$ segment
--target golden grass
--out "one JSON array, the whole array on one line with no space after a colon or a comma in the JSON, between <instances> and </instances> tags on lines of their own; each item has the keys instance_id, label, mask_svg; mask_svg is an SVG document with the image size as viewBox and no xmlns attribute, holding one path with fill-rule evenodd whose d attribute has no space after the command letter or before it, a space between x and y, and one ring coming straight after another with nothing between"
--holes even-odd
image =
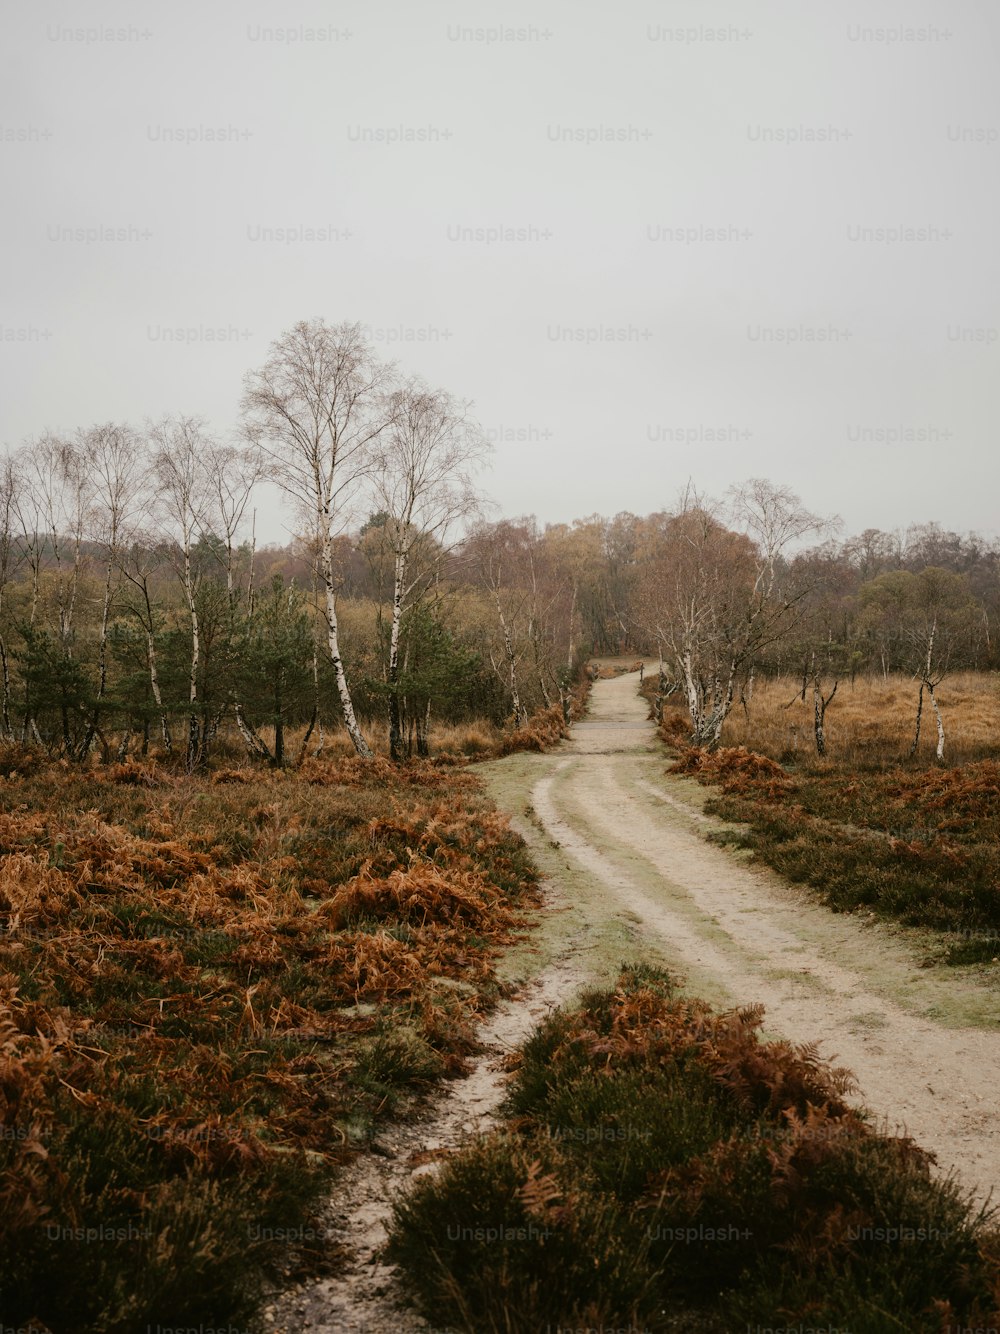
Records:
<instances>
[{"instance_id":1,"label":"golden grass","mask_svg":"<svg viewBox=\"0 0 1000 1334\"><path fill-rule=\"evenodd\" d=\"M502 739L502 730L485 720L452 725L444 724L431 727L428 738L431 755L467 755L473 757L482 757L496 752Z\"/></svg>"},{"instance_id":2,"label":"golden grass","mask_svg":"<svg viewBox=\"0 0 1000 1334\"><path fill-rule=\"evenodd\" d=\"M919 682L897 674L841 681L826 714L827 759L836 766L906 759L913 739ZM727 747L744 746L784 762L816 760L811 688L801 700L801 678L782 677L756 680L748 713L738 702L723 729L722 744ZM948 763L960 763L995 756L1000 748L1000 676L995 673L962 672L946 677L937 691L945 732L945 758ZM937 739L934 716L925 693L918 760L933 761ZM831 681L824 686L827 694L832 687Z\"/></svg>"},{"instance_id":3,"label":"golden grass","mask_svg":"<svg viewBox=\"0 0 1000 1334\"><path fill-rule=\"evenodd\" d=\"M463 723L432 723L428 736L430 756L469 756L475 758L497 753L503 734L502 730L483 718ZM338 725L325 729L321 754L323 760L352 756L356 752L347 731ZM389 753L387 727L367 723L362 726L363 735L374 754L387 757ZM286 764L293 765L299 754L306 728L300 727L285 729ZM318 735L314 732L309 741L306 754L313 756L319 744ZM273 745L273 730L264 726L259 733L268 745ZM243 752L237 741L232 758L236 759Z\"/></svg>"}]
</instances>

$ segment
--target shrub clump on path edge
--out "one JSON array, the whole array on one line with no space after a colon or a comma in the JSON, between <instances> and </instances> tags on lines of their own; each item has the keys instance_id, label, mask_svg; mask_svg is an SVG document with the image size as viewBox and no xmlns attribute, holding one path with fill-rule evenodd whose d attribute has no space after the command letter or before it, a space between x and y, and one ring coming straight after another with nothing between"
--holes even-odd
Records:
<instances>
[{"instance_id":1,"label":"shrub clump on path edge","mask_svg":"<svg viewBox=\"0 0 1000 1334\"><path fill-rule=\"evenodd\" d=\"M845 1100L852 1086L849 1074L823 1063L814 1047L760 1040L761 1007L717 1015L703 1002L676 995L666 975L642 966L624 970L615 989L589 993L575 1010L554 1012L523 1046L506 1102L504 1127L448 1158L437 1175L422 1178L396 1206L388 1251L421 1309L435 1324L496 1334L564 1327L726 1330L751 1326L842 1327L863 1334L997 1325L1000 1293L1000 1244L986 1211L976 1211L954 1181L931 1175L932 1158L909 1139L881 1134Z\"/></svg>"}]
</instances>

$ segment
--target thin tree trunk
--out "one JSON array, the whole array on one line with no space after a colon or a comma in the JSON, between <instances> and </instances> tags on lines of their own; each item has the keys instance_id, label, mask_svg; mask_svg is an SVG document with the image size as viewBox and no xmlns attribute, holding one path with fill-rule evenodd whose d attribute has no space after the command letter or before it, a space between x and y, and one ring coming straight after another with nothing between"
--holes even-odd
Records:
<instances>
[{"instance_id":1,"label":"thin tree trunk","mask_svg":"<svg viewBox=\"0 0 1000 1334\"><path fill-rule=\"evenodd\" d=\"M428 734L429 730L431 707L429 700L424 714L416 718L416 746L418 756L426 759L429 755Z\"/></svg>"},{"instance_id":2,"label":"thin tree trunk","mask_svg":"<svg viewBox=\"0 0 1000 1334\"><path fill-rule=\"evenodd\" d=\"M364 737L357 719L339 647L339 635L336 611L336 597L333 570L332 545L328 535L325 531L322 542L322 572L325 587L329 653L335 676L346 728L357 753L364 758L372 758L373 754Z\"/></svg>"},{"instance_id":3,"label":"thin tree trunk","mask_svg":"<svg viewBox=\"0 0 1000 1334\"><path fill-rule=\"evenodd\" d=\"M147 641L147 660L150 679L150 687L160 718L161 733L166 755L172 754L172 738L166 713L164 708L158 674L154 634L148 627L146 631Z\"/></svg>"},{"instance_id":4,"label":"thin tree trunk","mask_svg":"<svg viewBox=\"0 0 1000 1334\"><path fill-rule=\"evenodd\" d=\"M394 763L402 760L402 730L398 690L399 676L399 647L402 613L402 604L406 564L406 556L398 552L395 559L393 600L388 665L388 705L390 757Z\"/></svg>"},{"instance_id":5,"label":"thin tree trunk","mask_svg":"<svg viewBox=\"0 0 1000 1334\"><path fill-rule=\"evenodd\" d=\"M2 706L2 723L4 736L10 739L13 735L10 714L10 681L9 662L5 638L0 634L0 669L2 669Z\"/></svg>"},{"instance_id":6,"label":"thin tree trunk","mask_svg":"<svg viewBox=\"0 0 1000 1334\"><path fill-rule=\"evenodd\" d=\"M662 641L658 640L657 646L658 650L658 666L657 689L654 702L656 725L661 725L663 721L663 707L665 699L665 692L666 678L664 666Z\"/></svg>"},{"instance_id":7,"label":"thin tree trunk","mask_svg":"<svg viewBox=\"0 0 1000 1334\"><path fill-rule=\"evenodd\" d=\"M689 714L691 719L693 735L697 745L702 726L702 712L697 685L694 678L693 671L692 656L690 650L685 650L681 657L681 665Z\"/></svg>"},{"instance_id":8,"label":"thin tree trunk","mask_svg":"<svg viewBox=\"0 0 1000 1334\"><path fill-rule=\"evenodd\" d=\"M532 651L536 677L545 709L551 708L552 702L545 678L537 623L533 616L529 630L529 635L532 645ZM565 692L560 690L560 698L562 698ZM570 668L567 672L568 676Z\"/></svg>"},{"instance_id":9,"label":"thin tree trunk","mask_svg":"<svg viewBox=\"0 0 1000 1334\"><path fill-rule=\"evenodd\" d=\"M814 730L817 754L824 757L826 750L825 723L825 713L837 690L839 684L839 680L835 682L832 690L828 697L823 696L819 675L817 674L813 679Z\"/></svg>"},{"instance_id":10,"label":"thin tree trunk","mask_svg":"<svg viewBox=\"0 0 1000 1334\"><path fill-rule=\"evenodd\" d=\"M191 653L189 673L189 706L187 764L189 770L196 768L201 761L204 749L203 742L205 729L198 717L198 673L200 665L200 628L195 595L189 548L185 541L184 558L184 585L191 626Z\"/></svg>"},{"instance_id":11,"label":"thin tree trunk","mask_svg":"<svg viewBox=\"0 0 1000 1334\"><path fill-rule=\"evenodd\" d=\"M508 665L509 675L509 684L515 725L522 725L528 717L521 703L518 685L516 667L516 655L511 634L503 613L498 593L495 599L504 645L505 657Z\"/></svg>"},{"instance_id":12,"label":"thin tree trunk","mask_svg":"<svg viewBox=\"0 0 1000 1334\"><path fill-rule=\"evenodd\" d=\"M319 735L319 742L314 753L314 758L318 758L325 745L325 739L322 721L319 670L319 651L315 630L313 636L312 672L313 684L313 712L296 763L296 768L302 764L306 755L306 748L314 729L318 727ZM318 574L315 562L312 564L312 587L314 608L318 607Z\"/></svg>"},{"instance_id":13,"label":"thin tree trunk","mask_svg":"<svg viewBox=\"0 0 1000 1334\"><path fill-rule=\"evenodd\" d=\"M735 678L737 666L736 662L731 662L725 686L717 674L713 680L711 695L711 710L705 704L699 709L693 737L694 744L714 749L720 741L722 729L731 709L735 694ZM695 695L704 700L707 694L703 685Z\"/></svg>"},{"instance_id":14,"label":"thin tree trunk","mask_svg":"<svg viewBox=\"0 0 1000 1334\"><path fill-rule=\"evenodd\" d=\"M541 668L539 668L536 674L540 692L543 700L544 707L547 709L551 707L552 701ZM561 690L560 697L562 699L566 692Z\"/></svg>"},{"instance_id":15,"label":"thin tree trunk","mask_svg":"<svg viewBox=\"0 0 1000 1334\"><path fill-rule=\"evenodd\" d=\"M318 719L318 709L315 705L312 714L300 747L298 755L295 761L295 767L298 768L303 763L306 753L308 744Z\"/></svg>"},{"instance_id":16,"label":"thin tree trunk","mask_svg":"<svg viewBox=\"0 0 1000 1334\"><path fill-rule=\"evenodd\" d=\"M81 758L89 753L99 721L99 717L107 686L107 643L112 593L112 577L114 565L113 556L108 557L99 639L98 689L96 694L92 716L86 735L81 747Z\"/></svg>"},{"instance_id":17,"label":"thin tree trunk","mask_svg":"<svg viewBox=\"0 0 1000 1334\"><path fill-rule=\"evenodd\" d=\"M277 754L277 741L274 755L244 716L241 706L234 693L231 698L236 722L249 754L251 758L264 759L271 763L280 764Z\"/></svg>"},{"instance_id":18,"label":"thin tree trunk","mask_svg":"<svg viewBox=\"0 0 1000 1334\"><path fill-rule=\"evenodd\" d=\"M925 685L921 682L918 695L918 702L916 714L916 721L914 738L909 753L911 758L914 756L917 750L919 742L921 727L923 703L923 697Z\"/></svg>"},{"instance_id":19,"label":"thin tree trunk","mask_svg":"<svg viewBox=\"0 0 1000 1334\"><path fill-rule=\"evenodd\" d=\"M571 721L571 714L572 696L568 684L560 687L560 702L564 723L568 726Z\"/></svg>"},{"instance_id":20,"label":"thin tree trunk","mask_svg":"<svg viewBox=\"0 0 1000 1334\"><path fill-rule=\"evenodd\" d=\"M936 759L941 762L944 758L945 736L942 718L936 697L934 685L928 682L928 691L935 716L938 740L936 750Z\"/></svg>"},{"instance_id":21,"label":"thin tree trunk","mask_svg":"<svg viewBox=\"0 0 1000 1334\"><path fill-rule=\"evenodd\" d=\"M256 509L252 515L251 538L247 593L247 615L252 619L255 607L255 566L256 544Z\"/></svg>"},{"instance_id":22,"label":"thin tree trunk","mask_svg":"<svg viewBox=\"0 0 1000 1334\"><path fill-rule=\"evenodd\" d=\"M574 656L574 630L575 614L578 592L578 585L574 580L569 616L569 627L568 644L567 667L568 671L572 671Z\"/></svg>"}]
</instances>

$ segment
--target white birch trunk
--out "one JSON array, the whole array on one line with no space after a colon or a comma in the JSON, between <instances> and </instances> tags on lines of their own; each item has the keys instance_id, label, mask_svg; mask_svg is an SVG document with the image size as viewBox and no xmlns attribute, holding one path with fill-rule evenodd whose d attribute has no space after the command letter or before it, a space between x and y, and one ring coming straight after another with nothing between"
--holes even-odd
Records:
<instances>
[{"instance_id":1,"label":"white birch trunk","mask_svg":"<svg viewBox=\"0 0 1000 1334\"><path fill-rule=\"evenodd\" d=\"M406 555L397 551L394 568L394 585L389 652L388 675L389 696L388 700L390 755L394 761L402 760L402 732L400 703L398 695L399 665L399 648L406 569Z\"/></svg>"},{"instance_id":2,"label":"white birch trunk","mask_svg":"<svg viewBox=\"0 0 1000 1334\"><path fill-rule=\"evenodd\" d=\"M572 671L574 656L574 628L575 614L578 592L578 587L575 581L573 586L569 617L568 655L567 656L567 670Z\"/></svg>"},{"instance_id":3,"label":"white birch trunk","mask_svg":"<svg viewBox=\"0 0 1000 1334\"><path fill-rule=\"evenodd\" d=\"M701 710L698 691L693 672L692 655L690 650L686 649L682 655L680 664L684 681L686 697L694 735L696 739L701 729Z\"/></svg>"},{"instance_id":4,"label":"white birch trunk","mask_svg":"<svg viewBox=\"0 0 1000 1334\"><path fill-rule=\"evenodd\" d=\"M322 543L322 571L325 587L329 653L335 676L346 728L357 753L364 758L372 758L373 754L363 735L355 713L348 683L339 647L339 635L336 611L336 598L333 571L332 544L327 528L324 523Z\"/></svg>"},{"instance_id":5,"label":"white birch trunk","mask_svg":"<svg viewBox=\"0 0 1000 1334\"><path fill-rule=\"evenodd\" d=\"M158 675L154 635L152 631L147 628L147 659L150 681L150 688L160 716L161 731L165 750L167 754L172 753L172 742L167 717L164 709Z\"/></svg>"},{"instance_id":6,"label":"white birch trunk","mask_svg":"<svg viewBox=\"0 0 1000 1334\"><path fill-rule=\"evenodd\" d=\"M503 613L499 592L495 596L496 606L504 644L505 657L508 665L510 690L512 699L512 707L516 725L523 724L526 720L526 714L521 703L518 686L516 667L516 655L511 634Z\"/></svg>"},{"instance_id":7,"label":"white birch trunk","mask_svg":"<svg viewBox=\"0 0 1000 1334\"><path fill-rule=\"evenodd\" d=\"M190 548L186 540L184 554L184 584L190 617L192 642L189 677L189 712L188 767L192 769L198 762L202 751L201 732L197 715L198 689L198 672L200 665L200 630L190 558Z\"/></svg>"},{"instance_id":8,"label":"white birch trunk","mask_svg":"<svg viewBox=\"0 0 1000 1334\"><path fill-rule=\"evenodd\" d=\"M945 737L942 718L933 685L928 684L928 692L931 700L936 722L938 740L936 750L936 758L940 761L944 759Z\"/></svg>"}]
</instances>

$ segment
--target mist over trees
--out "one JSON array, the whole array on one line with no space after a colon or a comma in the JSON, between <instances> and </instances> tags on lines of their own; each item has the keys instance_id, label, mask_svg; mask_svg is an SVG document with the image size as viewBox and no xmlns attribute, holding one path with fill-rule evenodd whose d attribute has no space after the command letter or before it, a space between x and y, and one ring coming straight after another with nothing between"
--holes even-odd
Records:
<instances>
[{"instance_id":1,"label":"mist over trees","mask_svg":"<svg viewBox=\"0 0 1000 1334\"><path fill-rule=\"evenodd\" d=\"M473 720L520 725L533 710L568 706L569 687L591 655L626 653L660 658L660 695L685 701L695 743L717 745L724 720L762 674L793 673L815 703L817 749L823 750L823 715L840 682L863 673L907 673L915 683L917 743L926 698L944 743L936 690L950 670L999 668L1000 549L973 534L954 534L933 523L843 537L781 485L755 478L716 501L689 491L673 506L648 515L587 516L569 524L542 524L533 516L494 518L478 486L488 446L466 403L399 372L365 345L359 326L303 321L275 341L264 364L246 375L241 426L223 442L196 419L179 414L142 425L110 422L24 442L0 468L0 729L7 740L37 744L70 760L156 752L196 769L222 748L279 766L322 750L331 729L344 728L361 756L382 735L394 760L427 753L431 725ZM256 548L253 532L259 485L266 480L283 488L298 535L285 547Z\"/></svg>"}]
</instances>

